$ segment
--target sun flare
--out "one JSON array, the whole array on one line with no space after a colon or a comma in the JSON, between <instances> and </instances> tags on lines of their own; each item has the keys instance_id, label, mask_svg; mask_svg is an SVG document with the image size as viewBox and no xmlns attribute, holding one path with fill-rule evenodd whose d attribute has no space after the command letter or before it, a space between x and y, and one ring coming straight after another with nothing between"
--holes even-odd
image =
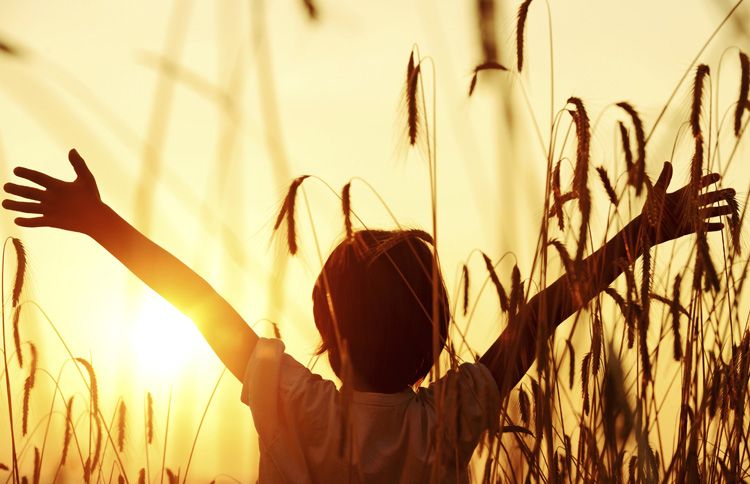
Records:
<instances>
[{"instance_id":1,"label":"sun flare","mask_svg":"<svg viewBox=\"0 0 750 484\"><path fill-rule=\"evenodd\" d=\"M190 320L162 298L154 293L149 291L142 299L141 307L131 333L131 342L138 366L139 372L157 379L173 379L190 359L200 341L200 337Z\"/></svg>"}]
</instances>

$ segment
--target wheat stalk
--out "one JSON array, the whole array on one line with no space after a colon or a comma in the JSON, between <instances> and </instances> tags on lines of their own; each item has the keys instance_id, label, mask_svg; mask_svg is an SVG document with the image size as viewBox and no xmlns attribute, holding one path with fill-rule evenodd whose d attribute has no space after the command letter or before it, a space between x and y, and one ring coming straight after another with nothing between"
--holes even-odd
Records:
<instances>
[{"instance_id":1,"label":"wheat stalk","mask_svg":"<svg viewBox=\"0 0 750 484\"><path fill-rule=\"evenodd\" d=\"M734 126L734 132L736 137L739 137L741 132L743 111L748 104L748 92L750 89L750 60L745 52L740 52L739 57L741 69L741 73L739 93L737 104L735 109Z\"/></svg>"},{"instance_id":2,"label":"wheat stalk","mask_svg":"<svg viewBox=\"0 0 750 484\"><path fill-rule=\"evenodd\" d=\"M299 187L305 179L309 178L308 174L294 179L290 185L282 207L278 215L273 228L274 232L279 228L285 217L287 221L287 238L288 248L291 254L295 255L297 251L295 212L296 194Z\"/></svg>"},{"instance_id":3,"label":"wheat stalk","mask_svg":"<svg viewBox=\"0 0 750 484\"><path fill-rule=\"evenodd\" d=\"M40 480L41 468L41 458L39 448L35 446L34 449L34 460L33 477L32 482L35 484L39 484Z\"/></svg>"},{"instance_id":4,"label":"wheat stalk","mask_svg":"<svg viewBox=\"0 0 750 484\"><path fill-rule=\"evenodd\" d=\"M627 102L620 102L616 105L624 110L629 116L635 132L637 157L633 161L629 138L627 131L622 123L620 123L620 131L628 169L628 181L636 190L636 195L640 195L646 178L645 174L646 154L646 139L643 124L639 114L631 104Z\"/></svg>"},{"instance_id":5,"label":"wheat stalk","mask_svg":"<svg viewBox=\"0 0 750 484\"><path fill-rule=\"evenodd\" d=\"M494 61L488 61L478 65L474 68L469 88L468 95L471 96L475 89L477 82L479 72L487 70L491 70L508 71L506 67L499 63Z\"/></svg>"},{"instance_id":6,"label":"wheat stalk","mask_svg":"<svg viewBox=\"0 0 750 484\"><path fill-rule=\"evenodd\" d=\"M416 144L420 125L418 103L418 89L421 67L419 62L415 63L414 52L411 51L407 68L406 86L407 120L407 131L410 145L414 146Z\"/></svg>"},{"instance_id":7,"label":"wheat stalk","mask_svg":"<svg viewBox=\"0 0 750 484\"><path fill-rule=\"evenodd\" d=\"M603 166L598 166L596 170L602 183L602 185L611 203L616 207L618 206L619 202L617 195L605 169Z\"/></svg>"},{"instance_id":8,"label":"wheat stalk","mask_svg":"<svg viewBox=\"0 0 750 484\"><path fill-rule=\"evenodd\" d=\"M522 72L524 57L524 37L525 25L531 0L525 0L519 7L517 15L516 32L516 50L517 66L518 72Z\"/></svg>"},{"instance_id":9,"label":"wheat stalk","mask_svg":"<svg viewBox=\"0 0 750 484\"><path fill-rule=\"evenodd\" d=\"M36 346L32 343L28 343L31 351L31 361L29 375L26 379L24 385L22 413L22 435L26 436L28 428L28 419L29 413L30 393L34 386L37 367L37 351Z\"/></svg>"},{"instance_id":10,"label":"wheat stalk","mask_svg":"<svg viewBox=\"0 0 750 484\"><path fill-rule=\"evenodd\" d=\"M147 394L147 412L146 416L147 438L147 444L151 444L153 440L154 429L153 420L153 413L154 415L153 406L153 397L149 391Z\"/></svg>"},{"instance_id":11,"label":"wheat stalk","mask_svg":"<svg viewBox=\"0 0 750 484\"><path fill-rule=\"evenodd\" d=\"M462 303L463 310L463 314L465 317L468 311L469 301L470 280L468 268L466 264L463 264L462 269L462 274L461 278L463 282L463 305Z\"/></svg>"},{"instance_id":12,"label":"wheat stalk","mask_svg":"<svg viewBox=\"0 0 750 484\"><path fill-rule=\"evenodd\" d=\"M493 264L490 258L482 251L482 256L489 275L490 279L495 287L499 300L502 310L506 312L510 310L510 306L508 297L497 275Z\"/></svg>"},{"instance_id":13,"label":"wheat stalk","mask_svg":"<svg viewBox=\"0 0 750 484\"><path fill-rule=\"evenodd\" d=\"M88 374L89 378L89 383L91 410L91 414L95 416L98 414L99 410L98 389L98 385L95 372L93 367L86 359L79 357L74 359L83 366L86 370Z\"/></svg>"},{"instance_id":14,"label":"wheat stalk","mask_svg":"<svg viewBox=\"0 0 750 484\"><path fill-rule=\"evenodd\" d=\"M19 367L23 368L23 356L20 338L19 324L20 322L20 311L22 306L17 306L13 308L13 319L12 323L13 329L13 338L15 350Z\"/></svg>"},{"instance_id":15,"label":"wheat stalk","mask_svg":"<svg viewBox=\"0 0 750 484\"><path fill-rule=\"evenodd\" d=\"M18 306L22 290L23 290L27 266L27 254L25 248L20 239L12 238L11 240L16 252L17 260L17 269L15 274L15 278L12 289L12 306L14 307Z\"/></svg>"},{"instance_id":16,"label":"wheat stalk","mask_svg":"<svg viewBox=\"0 0 750 484\"><path fill-rule=\"evenodd\" d=\"M117 438L118 448L121 453L124 451L125 442L126 422L126 414L127 410L125 402L121 400L118 410L118 417Z\"/></svg>"},{"instance_id":17,"label":"wheat stalk","mask_svg":"<svg viewBox=\"0 0 750 484\"><path fill-rule=\"evenodd\" d=\"M583 103L581 99L576 97L570 97L567 102L574 105L576 109L572 114L576 128L576 136L578 141L576 152L576 162L573 181L573 189L578 195L579 205L579 209L581 213L581 222L575 260L579 263L582 259L587 237L586 236L589 224L591 212L591 202L590 193L588 187L588 176L590 152L590 125L588 116Z\"/></svg>"},{"instance_id":18,"label":"wheat stalk","mask_svg":"<svg viewBox=\"0 0 750 484\"><path fill-rule=\"evenodd\" d=\"M68 400L66 406L66 411L64 436L63 449L62 448L60 467L64 466L66 461L69 447L71 440L73 428L72 411L74 399L74 396L71 396Z\"/></svg>"}]
</instances>

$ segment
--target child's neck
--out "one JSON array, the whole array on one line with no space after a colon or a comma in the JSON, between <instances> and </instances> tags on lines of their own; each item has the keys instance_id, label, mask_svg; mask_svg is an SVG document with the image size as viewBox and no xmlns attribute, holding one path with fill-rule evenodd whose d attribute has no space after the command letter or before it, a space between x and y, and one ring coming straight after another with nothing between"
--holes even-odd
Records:
<instances>
[{"instance_id":1,"label":"child's neck","mask_svg":"<svg viewBox=\"0 0 750 484\"><path fill-rule=\"evenodd\" d=\"M394 394L406 390L406 387L400 391L396 392L384 392L376 388L372 385L368 383L365 379L360 377L355 371L352 377L352 386L354 390L359 392L376 393Z\"/></svg>"}]
</instances>

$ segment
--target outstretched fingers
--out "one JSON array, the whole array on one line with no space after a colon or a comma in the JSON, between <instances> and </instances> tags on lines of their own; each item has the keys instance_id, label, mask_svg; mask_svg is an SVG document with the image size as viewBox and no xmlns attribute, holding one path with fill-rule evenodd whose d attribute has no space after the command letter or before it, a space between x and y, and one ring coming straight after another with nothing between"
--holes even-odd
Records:
<instances>
[{"instance_id":1,"label":"outstretched fingers","mask_svg":"<svg viewBox=\"0 0 750 484\"><path fill-rule=\"evenodd\" d=\"M734 189L730 188L718 190L699 195L698 200L699 206L702 206L718 202L724 200L728 200L735 196L736 193Z\"/></svg>"},{"instance_id":2,"label":"outstretched fingers","mask_svg":"<svg viewBox=\"0 0 750 484\"><path fill-rule=\"evenodd\" d=\"M667 161L668 162L664 162L662 170L658 179L654 187L655 191L664 193L665 192L671 180L673 172L673 168L671 163Z\"/></svg>"},{"instance_id":3,"label":"outstretched fingers","mask_svg":"<svg viewBox=\"0 0 750 484\"><path fill-rule=\"evenodd\" d=\"M12 183L6 183L3 187L4 191L9 194L15 195L29 199L38 201L42 201L46 200L47 194L45 190L37 189L39 188L25 186Z\"/></svg>"},{"instance_id":4,"label":"outstretched fingers","mask_svg":"<svg viewBox=\"0 0 750 484\"><path fill-rule=\"evenodd\" d=\"M13 221L19 226L24 227L50 227L51 225L46 217L34 217L30 218L17 218Z\"/></svg>"},{"instance_id":5,"label":"outstretched fingers","mask_svg":"<svg viewBox=\"0 0 750 484\"><path fill-rule=\"evenodd\" d=\"M44 208L41 203L33 202L25 202L13 200L6 199L2 201L2 207L9 210L26 213L40 214L44 213Z\"/></svg>"},{"instance_id":6,"label":"outstretched fingers","mask_svg":"<svg viewBox=\"0 0 750 484\"><path fill-rule=\"evenodd\" d=\"M88 181L93 181L94 179L93 175L87 166L84 160L80 155L75 149L71 149L68 154L68 158L77 176Z\"/></svg>"},{"instance_id":7,"label":"outstretched fingers","mask_svg":"<svg viewBox=\"0 0 750 484\"><path fill-rule=\"evenodd\" d=\"M702 189L712 184L717 182L721 179L721 175L717 173L712 173L703 176L699 181L699 188Z\"/></svg>"},{"instance_id":8,"label":"outstretched fingers","mask_svg":"<svg viewBox=\"0 0 750 484\"><path fill-rule=\"evenodd\" d=\"M724 205L720 206L703 208L699 210L699 215L704 219L722 216L725 215L730 215L732 212L732 208L728 205Z\"/></svg>"},{"instance_id":9,"label":"outstretched fingers","mask_svg":"<svg viewBox=\"0 0 750 484\"><path fill-rule=\"evenodd\" d=\"M47 188L57 187L65 182L35 170L30 169L23 167L18 167L13 170L15 175L28 180L41 186Z\"/></svg>"}]
</instances>

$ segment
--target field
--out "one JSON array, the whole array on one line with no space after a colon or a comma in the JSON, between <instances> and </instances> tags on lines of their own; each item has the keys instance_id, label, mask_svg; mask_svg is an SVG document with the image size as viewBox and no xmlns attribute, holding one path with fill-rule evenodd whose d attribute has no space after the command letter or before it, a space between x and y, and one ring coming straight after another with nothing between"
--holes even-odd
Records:
<instances>
[{"instance_id":1,"label":"field","mask_svg":"<svg viewBox=\"0 0 750 484\"><path fill-rule=\"evenodd\" d=\"M0 25L0 111L0 165L6 182L20 163L70 179L64 152L77 146L99 179L102 196L136 226L204 275L262 336L283 338L288 352L324 376L334 378L326 359L313 356L320 339L312 320L310 290L330 248L359 228L420 227L433 236L452 305L449 338L424 386L464 361L476 361L530 300L562 276L577 298L591 282L584 260L636 219L654 228L673 210L694 215L674 222L692 233L658 245L662 232L638 232L638 251L619 261L623 274L556 328L536 327L535 366L504 398L498 429L481 441L470 464L471 482L743 482L750 479L750 326L750 300L744 293L750 262L746 233L750 110L750 7L744 3L665 2L663 6L572 3L564 7L534 0L509 6L486 0L459 7L383 3L357 12L343 2L179 2L169 5L51 7L46 21L40 6L13 6ZM239 401L240 383L225 370L189 320L141 284L90 239L49 229L23 230L3 210L2 305L3 367L0 389L0 478L6 482L256 482L259 445L249 410ZM675 172L665 198L657 182L665 159ZM699 201L701 191L730 189L722 200ZM722 201L730 208L710 222L702 215ZM700 180L711 172L722 175L705 187ZM437 407L450 415L450 398Z\"/></svg>"}]
</instances>

